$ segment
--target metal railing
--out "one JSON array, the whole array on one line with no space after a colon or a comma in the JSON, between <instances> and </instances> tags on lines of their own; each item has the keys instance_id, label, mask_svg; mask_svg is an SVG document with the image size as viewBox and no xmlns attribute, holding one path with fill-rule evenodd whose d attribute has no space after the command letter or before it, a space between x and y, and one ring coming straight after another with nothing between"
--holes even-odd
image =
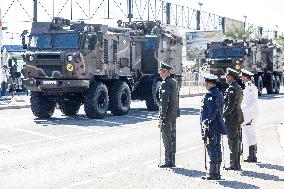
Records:
<instances>
[{"instance_id":1,"label":"metal railing","mask_svg":"<svg viewBox=\"0 0 284 189\"><path fill-rule=\"evenodd\" d=\"M180 95L182 96L186 96L202 94L206 92L206 90L204 84L203 78L200 78L198 72L184 72L183 75L182 85L180 91Z\"/></svg>"}]
</instances>

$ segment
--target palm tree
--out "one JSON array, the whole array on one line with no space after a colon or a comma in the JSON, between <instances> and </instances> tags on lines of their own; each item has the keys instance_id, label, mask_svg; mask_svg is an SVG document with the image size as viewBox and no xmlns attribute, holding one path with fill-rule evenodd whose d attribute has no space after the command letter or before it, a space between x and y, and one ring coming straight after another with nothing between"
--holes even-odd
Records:
<instances>
[{"instance_id":1,"label":"palm tree","mask_svg":"<svg viewBox=\"0 0 284 189\"><path fill-rule=\"evenodd\" d=\"M275 38L275 40L282 48L283 50L284 48L284 36L277 36L279 37Z\"/></svg>"},{"instance_id":2,"label":"palm tree","mask_svg":"<svg viewBox=\"0 0 284 189\"><path fill-rule=\"evenodd\" d=\"M243 27L234 27L225 33L225 36L230 39L234 40L236 42L244 40L248 40L254 32L255 31L253 27L251 25L247 30Z\"/></svg>"}]
</instances>

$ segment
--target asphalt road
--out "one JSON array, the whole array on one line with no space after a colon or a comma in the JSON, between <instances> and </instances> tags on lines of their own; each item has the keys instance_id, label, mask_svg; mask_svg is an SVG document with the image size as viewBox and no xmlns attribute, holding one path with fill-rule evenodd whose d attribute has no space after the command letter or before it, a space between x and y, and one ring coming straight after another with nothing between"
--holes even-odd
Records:
<instances>
[{"instance_id":1,"label":"asphalt road","mask_svg":"<svg viewBox=\"0 0 284 189\"><path fill-rule=\"evenodd\" d=\"M45 120L35 119L30 109L0 110L0 188L40 189L38 188L78 188L82 189L95 188L101 189L106 188L114 189L119 188L139 189L144 188L164 189L198 188L284 188L284 151L281 145L279 131L283 130L284 119L283 115L284 94L277 95L264 95L259 99L260 113L257 126L258 148L258 164L242 163L242 171L221 171L223 180L217 181L204 181L199 178L205 174L204 163L204 151L200 135L199 116L201 96L183 98L180 100L181 116L177 121L177 145L176 168L168 169L162 169L158 168L160 153L159 130L157 126L157 120L158 112L147 112L143 102L133 102L129 114L125 116L108 116L102 120L92 120L87 118L81 109L77 117L67 117L62 115L60 111L56 110L54 115L51 119ZM229 157L226 137L224 137L225 162L228 166ZM247 147L244 143L245 151L244 158L247 154Z\"/></svg>"}]
</instances>

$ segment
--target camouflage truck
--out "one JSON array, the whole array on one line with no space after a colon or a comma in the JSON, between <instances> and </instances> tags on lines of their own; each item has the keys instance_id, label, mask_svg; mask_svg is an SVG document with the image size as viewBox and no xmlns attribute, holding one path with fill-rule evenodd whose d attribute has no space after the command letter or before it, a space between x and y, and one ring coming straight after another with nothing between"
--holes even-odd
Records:
<instances>
[{"instance_id":1,"label":"camouflage truck","mask_svg":"<svg viewBox=\"0 0 284 189\"><path fill-rule=\"evenodd\" d=\"M210 68L210 72L217 75L220 81L220 87L223 91L226 87L225 82L225 76L226 68L229 67L239 71L243 68L255 74L253 78L258 90L259 95L262 95L262 91L265 86L268 94L278 94L280 90L281 82L283 71L283 53L282 49L275 44L273 44L271 40L263 39L259 40L252 40L244 42L239 42L235 43L229 40L225 40L224 42L213 42L207 45L207 49L206 56L208 59L208 64Z\"/></svg>"},{"instance_id":2,"label":"camouflage truck","mask_svg":"<svg viewBox=\"0 0 284 189\"><path fill-rule=\"evenodd\" d=\"M130 108L131 99L136 99L145 100L149 110L158 110L159 102L157 87L161 84L158 76L159 62L164 61L177 68L177 70L181 70L181 49L181 45L174 38L178 38L169 33L165 35L150 35L148 36L139 30L134 30L129 27L111 27L101 24L89 24L82 22L73 22L69 20L56 17L51 22L41 22L33 23L28 44L23 39L23 46L27 46L27 50L23 57L26 63L26 79L23 81L25 85L31 92L31 108L34 115L40 118L51 118L57 103L62 113L68 116L76 115L83 103L86 116L92 119L99 119L104 117L109 109L113 115L123 115L127 114ZM175 75L182 74L176 71Z\"/></svg>"}]
</instances>

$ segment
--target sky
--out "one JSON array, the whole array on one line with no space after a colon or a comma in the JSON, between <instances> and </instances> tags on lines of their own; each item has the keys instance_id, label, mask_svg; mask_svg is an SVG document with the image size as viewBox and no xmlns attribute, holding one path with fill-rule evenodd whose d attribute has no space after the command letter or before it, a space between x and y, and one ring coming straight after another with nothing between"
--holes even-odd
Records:
<instances>
[{"instance_id":1,"label":"sky","mask_svg":"<svg viewBox=\"0 0 284 189\"><path fill-rule=\"evenodd\" d=\"M283 20L284 16L284 11L282 10L284 6L284 0L208 0L175 0L174 3L184 5L196 9L200 8L198 2L202 2L201 10L203 11L212 13L234 19L244 21L244 15L248 18L245 20L249 23L276 30L278 25L278 31L284 31L284 24ZM0 7L2 11L2 17L5 15L3 22L3 27L8 27L8 31L3 31L3 35L7 35L9 39L5 39L4 43L13 44L18 43L12 38L16 38L24 29L30 28L30 23L20 22L18 21L24 21L31 20L33 16L32 8L33 4L33 0L16 0L9 11L5 14L6 10L14 0L0 0ZM88 6L90 2L98 5L103 0L73 0L74 7L73 10L73 14L78 18L86 18L89 14ZM53 5L52 0L39 0L38 9L38 13L40 18L49 20L53 14L52 7ZM55 0L54 8L54 13L55 17L60 11L60 16L66 16L70 17L70 4L71 0ZM100 14L102 18L107 16L107 0L102 5L102 7L106 7L102 10L98 10L94 16L95 18ZM126 4L127 0L115 0L116 3L120 4L121 9L126 9ZM109 20L115 23L118 17L114 12L112 12L113 19ZM91 6L90 15L96 11L96 6ZM122 15L120 10L116 9L120 14L117 15ZM66 2L65 8L61 9ZM110 0L113 4L114 0ZM144 0L143 4L148 0ZM100 20L101 24L104 21ZM80 5L80 9L77 5ZM24 7L24 11L22 7Z\"/></svg>"}]
</instances>

